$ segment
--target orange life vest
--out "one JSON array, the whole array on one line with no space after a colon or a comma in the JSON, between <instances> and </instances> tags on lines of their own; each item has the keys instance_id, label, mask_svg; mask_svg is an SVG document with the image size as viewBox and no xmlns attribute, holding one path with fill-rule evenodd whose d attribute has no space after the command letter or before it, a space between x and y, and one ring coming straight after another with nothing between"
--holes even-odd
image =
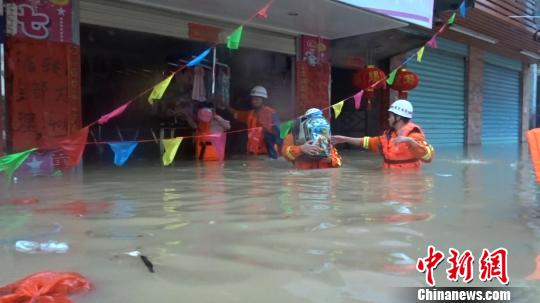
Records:
<instances>
[{"instance_id":1,"label":"orange life vest","mask_svg":"<svg viewBox=\"0 0 540 303\"><path fill-rule=\"evenodd\" d=\"M195 142L196 146L196 160L211 161L218 161L224 157L224 155L219 153L223 153L225 151L220 151L213 145L212 141L212 137L208 136L212 134L211 129L211 122L199 121L196 134L196 138ZM226 134L221 134L222 136L226 136ZM223 137L223 141L227 140Z\"/></svg>"},{"instance_id":2,"label":"orange life vest","mask_svg":"<svg viewBox=\"0 0 540 303\"><path fill-rule=\"evenodd\" d=\"M247 152L250 154L259 155L268 153L266 146L264 142L264 131L272 131L272 116L276 113L273 109L267 106L265 106L258 111L252 110L250 111L247 119L248 135Z\"/></svg>"},{"instance_id":3,"label":"orange life vest","mask_svg":"<svg viewBox=\"0 0 540 303\"><path fill-rule=\"evenodd\" d=\"M398 137L389 130L386 130L380 138L379 151L383 158L384 164L383 162L384 168L409 168L416 169L422 166L420 159L417 159L409 148L406 143L395 144L394 140ZM407 136L414 132L418 132L424 135L423 130L417 125L411 122L407 122L399 131L403 136Z\"/></svg>"}]
</instances>

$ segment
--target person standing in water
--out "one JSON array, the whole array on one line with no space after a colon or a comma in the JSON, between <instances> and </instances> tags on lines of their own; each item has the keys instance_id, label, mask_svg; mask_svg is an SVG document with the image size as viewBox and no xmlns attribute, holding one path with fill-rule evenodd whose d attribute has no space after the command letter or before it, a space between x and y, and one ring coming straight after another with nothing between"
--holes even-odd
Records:
<instances>
[{"instance_id":1,"label":"person standing in water","mask_svg":"<svg viewBox=\"0 0 540 303\"><path fill-rule=\"evenodd\" d=\"M229 108L235 119L246 124L248 128L248 132L247 153L255 155L268 154L271 159L277 159L279 155L278 149L281 144L279 128L280 122L279 116L275 110L264 103L268 98L267 90L262 86L254 86L250 92L251 102L253 109L248 111L242 111Z\"/></svg>"},{"instance_id":2,"label":"person standing in water","mask_svg":"<svg viewBox=\"0 0 540 303\"><path fill-rule=\"evenodd\" d=\"M413 106L409 101L401 99L395 101L389 108L389 116L388 120L390 128L384 132L381 136L371 137L356 138L341 136L332 136L331 140L333 144L346 143L363 147L363 148L380 154L383 158L383 167L391 169L420 169L423 163L430 163L434 156L434 150L432 146L426 142L426 138L422 128L411 121L413 114Z\"/></svg>"}]
</instances>

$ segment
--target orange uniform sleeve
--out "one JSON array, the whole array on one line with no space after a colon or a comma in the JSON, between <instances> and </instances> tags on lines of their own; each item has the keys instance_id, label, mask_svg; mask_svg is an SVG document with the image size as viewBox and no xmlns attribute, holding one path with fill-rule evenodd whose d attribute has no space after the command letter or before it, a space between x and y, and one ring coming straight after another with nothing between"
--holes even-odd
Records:
<instances>
[{"instance_id":1,"label":"orange uniform sleeve","mask_svg":"<svg viewBox=\"0 0 540 303\"><path fill-rule=\"evenodd\" d=\"M413 132L408 136L416 141L418 145L413 147L411 147L411 149L416 158L423 161L424 162L428 162L428 163L432 161L434 155L434 151L433 147L426 142L426 140L425 136L420 133L416 132Z\"/></svg>"},{"instance_id":2,"label":"orange uniform sleeve","mask_svg":"<svg viewBox=\"0 0 540 303\"><path fill-rule=\"evenodd\" d=\"M248 118L250 113L250 111L233 110L233 115L234 119L235 119L243 123L247 123L248 122Z\"/></svg>"},{"instance_id":3,"label":"orange uniform sleeve","mask_svg":"<svg viewBox=\"0 0 540 303\"><path fill-rule=\"evenodd\" d=\"M288 134L285 139L282 146L282 154L287 160L292 161L297 160L295 159L302 155L302 150L301 152L300 146L295 146L294 144L294 140L292 134Z\"/></svg>"},{"instance_id":4,"label":"orange uniform sleeve","mask_svg":"<svg viewBox=\"0 0 540 303\"><path fill-rule=\"evenodd\" d=\"M367 136L360 139L360 146L363 147L363 148L371 151L377 153L379 152L379 149L380 137L367 137Z\"/></svg>"}]
</instances>

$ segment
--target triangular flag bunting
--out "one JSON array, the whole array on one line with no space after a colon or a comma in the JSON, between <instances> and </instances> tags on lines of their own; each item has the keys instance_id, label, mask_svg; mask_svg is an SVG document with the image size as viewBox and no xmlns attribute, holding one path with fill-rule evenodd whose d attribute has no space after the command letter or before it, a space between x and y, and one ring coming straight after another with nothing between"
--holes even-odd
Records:
<instances>
[{"instance_id":1,"label":"triangular flag bunting","mask_svg":"<svg viewBox=\"0 0 540 303\"><path fill-rule=\"evenodd\" d=\"M450 25L454 24L456 16L456 15L455 11L451 16L448 21L449 26Z\"/></svg>"},{"instance_id":2,"label":"triangular flag bunting","mask_svg":"<svg viewBox=\"0 0 540 303\"><path fill-rule=\"evenodd\" d=\"M156 85L154 87L149 97L148 98L149 103L152 104L157 100L161 99L164 93L168 87L174 75L175 74L173 74L168 77Z\"/></svg>"},{"instance_id":3,"label":"triangular flag bunting","mask_svg":"<svg viewBox=\"0 0 540 303\"><path fill-rule=\"evenodd\" d=\"M360 92L354 95L355 107L356 110L359 110L360 108L362 99L364 92L362 89Z\"/></svg>"},{"instance_id":4,"label":"triangular flag bunting","mask_svg":"<svg viewBox=\"0 0 540 303\"><path fill-rule=\"evenodd\" d=\"M59 146L68 158L68 159L65 165L69 167L76 166L81 162L84 150L86 146L89 130L89 126L83 128L76 133L58 142Z\"/></svg>"},{"instance_id":5,"label":"triangular flag bunting","mask_svg":"<svg viewBox=\"0 0 540 303\"><path fill-rule=\"evenodd\" d=\"M291 120L283 123L279 126L280 132L280 138L283 139L285 138L292 128L294 121L295 120Z\"/></svg>"},{"instance_id":6,"label":"triangular flag bunting","mask_svg":"<svg viewBox=\"0 0 540 303\"><path fill-rule=\"evenodd\" d=\"M28 150L21 152L0 157L0 172L5 172L9 180L11 181L13 174L23 163L30 155L32 153L37 150L37 148L33 148Z\"/></svg>"},{"instance_id":7,"label":"triangular flag bunting","mask_svg":"<svg viewBox=\"0 0 540 303\"><path fill-rule=\"evenodd\" d=\"M195 58L188 62L186 66L188 67L192 67L197 65L208 55L211 50L212 49L207 49L201 54Z\"/></svg>"},{"instance_id":8,"label":"triangular flag bunting","mask_svg":"<svg viewBox=\"0 0 540 303\"><path fill-rule=\"evenodd\" d=\"M465 0L460 4L459 8L460 16L462 17L466 17L467 12L466 5L466 0Z\"/></svg>"},{"instance_id":9,"label":"triangular flag bunting","mask_svg":"<svg viewBox=\"0 0 540 303\"><path fill-rule=\"evenodd\" d=\"M394 69L390 74L388 77L387 82L388 85L392 85L394 82L396 76L397 70L398 69Z\"/></svg>"},{"instance_id":10,"label":"triangular flag bunting","mask_svg":"<svg viewBox=\"0 0 540 303\"><path fill-rule=\"evenodd\" d=\"M433 36L427 43L427 45L431 47L432 48L437 48L436 36Z\"/></svg>"},{"instance_id":11,"label":"triangular flag bunting","mask_svg":"<svg viewBox=\"0 0 540 303\"><path fill-rule=\"evenodd\" d=\"M170 165L173 162L179 147L182 142L183 138L175 138L173 139L165 139L161 141L164 147L165 151L162 158L163 164L166 166Z\"/></svg>"},{"instance_id":12,"label":"triangular flag bunting","mask_svg":"<svg viewBox=\"0 0 540 303\"><path fill-rule=\"evenodd\" d=\"M409 56L402 65L404 66L408 64L414 57L414 55L410 56Z\"/></svg>"},{"instance_id":13,"label":"triangular flag bunting","mask_svg":"<svg viewBox=\"0 0 540 303\"><path fill-rule=\"evenodd\" d=\"M133 101L130 101L119 107L107 114L100 117L99 121L98 119L98 124L102 125L106 123L111 119L122 114L125 110L131 103Z\"/></svg>"},{"instance_id":14,"label":"triangular flag bunting","mask_svg":"<svg viewBox=\"0 0 540 303\"><path fill-rule=\"evenodd\" d=\"M114 164L117 166L121 166L125 164L132 154L134 150L137 146L139 142L118 142L114 143L109 143L110 148L113 150L115 156L114 157Z\"/></svg>"},{"instance_id":15,"label":"triangular flag bunting","mask_svg":"<svg viewBox=\"0 0 540 303\"><path fill-rule=\"evenodd\" d=\"M424 53L425 47L423 47L419 49L417 53L417 61L420 62L422 61L422 58Z\"/></svg>"},{"instance_id":16,"label":"triangular flag bunting","mask_svg":"<svg viewBox=\"0 0 540 303\"><path fill-rule=\"evenodd\" d=\"M342 110L345 100L343 100L333 105L332 106L333 109L335 114L335 116L336 120L339 116Z\"/></svg>"},{"instance_id":17,"label":"triangular flag bunting","mask_svg":"<svg viewBox=\"0 0 540 303\"><path fill-rule=\"evenodd\" d=\"M271 5L271 1L270 3L266 4L263 8L258 11L256 15L257 17L266 18L264 19L268 18L268 10Z\"/></svg>"},{"instance_id":18,"label":"triangular flag bunting","mask_svg":"<svg viewBox=\"0 0 540 303\"><path fill-rule=\"evenodd\" d=\"M241 38L242 38L243 26L240 26L230 35L227 38L227 47L230 49L238 49L240 44Z\"/></svg>"},{"instance_id":19,"label":"triangular flag bunting","mask_svg":"<svg viewBox=\"0 0 540 303\"><path fill-rule=\"evenodd\" d=\"M437 35L442 35L446 29L448 25L448 23L446 23L438 30Z\"/></svg>"}]
</instances>

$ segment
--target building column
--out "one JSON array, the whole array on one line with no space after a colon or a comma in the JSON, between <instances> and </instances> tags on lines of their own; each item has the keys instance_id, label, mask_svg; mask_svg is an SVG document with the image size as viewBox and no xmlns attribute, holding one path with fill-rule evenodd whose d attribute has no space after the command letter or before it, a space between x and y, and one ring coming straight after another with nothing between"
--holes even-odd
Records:
<instances>
[{"instance_id":1,"label":"building column","mask_svg":"<svg viewBox=\"0 0 540 303\"><path fill-rule=\"evenodd\" d=\"M483 50L470 46L469 49L469 55L467 65L467 92L466 96L468 102L466 102L467 118L467 132L466 136L468 145L481 144L482 124L483 85L484 58L484 54Z\"/></svg>"},{"instance_id":2,"label":"building column","mask_svg":"<svg viewBox=\"0 0 540 303\"><path fill-rule=\"evenodd\" d=\"M523 64L522 73L522 103L521 108L522 108L521 131L521 141L524 142L526 141L526 134L528 130L535 127L536 105L536 86L537 68L536 64Z\"/></svg>"}]
</instances>

